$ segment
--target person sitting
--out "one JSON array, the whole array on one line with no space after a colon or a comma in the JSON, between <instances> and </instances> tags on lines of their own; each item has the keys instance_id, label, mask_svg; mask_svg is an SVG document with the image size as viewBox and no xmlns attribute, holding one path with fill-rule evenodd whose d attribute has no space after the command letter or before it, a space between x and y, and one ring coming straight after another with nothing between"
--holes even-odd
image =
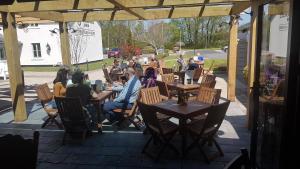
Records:
<instances>
[{"instance_id":1,"label":"person sitting","mask_svg":"<svg viewBox=\"0 0 300 169\"><path fill-rule=\"evenodd\" d=\"M68 79L66 78L68 77L67 70L63 69L59 69L57 73L56 77L53 82L54 85L53 90L54 96L59 97L65 96L66 94L66 88Z\"/></svg>"},{"instance_id":2,"label":"person sitting","mask_svg":"<svg viewBox=\"0 0 300 169\"><path fill-rule=\"evenodd\" d=\"M151 58L149 65L149 67L151 67L155 69L157 69L159 66L159 64L154 54Z\"/></svg>"},{"instance_id":3,"label":"person sitting","mask_svg":"<svg viewBox=\"0 0 300 169\"><path fill-rule=\"evenodd\" d=\"M84 75L80 70L79 72L78 70L74 72L72 76L72 81L73 85L68 86L66 92L66 97L76 97L80 98L82 105L85 109L87 114L87 116L92 122L91 126L96 126L96 111L93 105L90 104L90 99L93 97L92 94L93 93L90 87L89 86L84 84Z\"/></svg>"},{"instance_id":4,"label":"person sitting","mask_svg":"<svg viewBox=\"0 0 300 169\"><path fill-rule=\"evenodd\" d=\"M142 86L145 87L154 87L156 86L156 82L157 76L155 69L152 67L148 67L145 72L145 75L142 82Z\"/></svg>"},{"instance_id":5,"label":"person sitting","mask_svg":"<svg viewBox=\"0 0 300 169\"><path fill-rule=\"evenodd\" d=\"M179 71L185 70L184 69L184 68L186 64L182 54L180 54L179 59L178 57L177 62L179 66Z\"/></svg>"},{"instance_id":6,"label":"person sitting","mask_svg":"<svg viewBox=\"0 0 300 169\"><path fill-rule=\"evenodd\" d=\"M126 70L126 75L129 79L125 84L122 90L118 96L112 101L106 102L103 107L103 112L105 117L112 123L121 120L122 116L120 113L116 113L112 111L115 109L128 109L132 108L134 102L137 100L140 88L141 88L141 84L138 78L135 74L135 70L132 68L128 68L127 72Z\"/></svg>"},{"instance_id":7,"label":"person sitting","mask_svg":"<svg viewBox=\"0 0 300 169\"><path fill-rule=\"evenodd\" d=\"M200 67L199 66L199 65L195 63L194 59L192 58L189 59L188 69L186 70L194 70Z\"/></svg>"},{"instance_id":8,"label":"person sitting","mask_svg":"<svg viewBox=\"0 0 300 169\"><path fill-rule=\"evenodd\" d=\"M117 73L121 72L121 68L118 60L116 59L114 59L113 65L110 71L110 73L111 73L114 74L112 73Z\"/></svg>"}]
</instances>

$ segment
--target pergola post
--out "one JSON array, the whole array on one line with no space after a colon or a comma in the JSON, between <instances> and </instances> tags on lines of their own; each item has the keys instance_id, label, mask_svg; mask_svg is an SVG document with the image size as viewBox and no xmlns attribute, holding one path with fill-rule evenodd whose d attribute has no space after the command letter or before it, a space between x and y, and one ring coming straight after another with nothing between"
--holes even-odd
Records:
<instances>
[{"instance_id":1,"label":"pergola post","mask_svg":"<svg viewBox=\"0 0 300 169\"><path fill-rule=\"evenodd\" d=\"M236 16L231 16L230 27L230 37L228 57L228 79L227 94L227 98L231 101L235 101L236 93L236 79L237 61L237 55L238 49L237 51L238 41L238 17Z\"/></svg>"},{"instance_id":2,"label":"pergola post","mask_svg":"<svg viewBox=\"0 0 300 169\"><path fill-rule=\"evenodd\" d=\"M248 91L247 116L248 117L247 120L248 120L247 124L249 129L251 128L251 121L253 112L252 107L252 89L254 80L255 64L256 55L257 43L256 38L257 34L258 14L259 3L258 0L255 0L251 2L251 8L252 12L250 13L252 14L251 19L250 31L249 42L249 54L247 62L248 72L248 88L247 93Z\"/></svg>"},{"instance_id":3,"label":"pergola post","mask_svg":"<svg viewBox=\"0 0 300 169\"><path fill-rule=\"evenodd\" d=\"M16 25L15 18L15 14L11 13L3 13L5 12L1 13L2 17L3 28L4 38L4 44L7 60L9 76L11 93L12 102L12 106L14 114L14 120L17 122L25 121L27 118L27 114L25 101L24 96L24 86L22 78L22 72L20 62L20 51L18 43Z\"/></svg>"},{"instance_id":4,"label":"pergola post","mask_svg":"<svg viewBox=\"0 0 300 169\"><path fill-rule=\"evenodd\" d=\"M60 36L61 49L62 57L62 61L64 65L71 65L71 56L70 49L69 38L68 31L67 22L59 22Z\"/></svg>"}]
</instances>

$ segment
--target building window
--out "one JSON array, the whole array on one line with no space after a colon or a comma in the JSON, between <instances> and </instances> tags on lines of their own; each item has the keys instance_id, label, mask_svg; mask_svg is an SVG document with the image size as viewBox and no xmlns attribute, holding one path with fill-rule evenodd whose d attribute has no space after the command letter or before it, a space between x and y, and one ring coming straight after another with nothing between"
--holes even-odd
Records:
<instances>
[{"instance_id":1,"label":"building window","mask_svg":"<svg viewBox=\"0 0 300 169\"><path fill-rule=\"evenodd\" d=\"M0 60L5 60L6 59L5 55L5 51L4 48L0 48Z\"/></svg>"},{"instance_id":2,"label":"building window","mask_svg":"<svg viewBox=\"0 0 300 169\"><path fill-rule=\"evenodd\" d=\"M32 43L33 50L33 54L34 58L40 58L41 56L41 50L40 43Z\"/></svg>"}]
</instances>

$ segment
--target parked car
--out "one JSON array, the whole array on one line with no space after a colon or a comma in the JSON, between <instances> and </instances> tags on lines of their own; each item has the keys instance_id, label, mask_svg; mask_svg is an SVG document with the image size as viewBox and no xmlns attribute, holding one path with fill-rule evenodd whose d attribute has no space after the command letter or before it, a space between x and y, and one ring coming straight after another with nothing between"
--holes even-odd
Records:
<instances>
[{"instance_id":1,"label":"parked car","mask_svg":"<svg viewBox=\"0 0 300 169\"><path fill-rule=\"evenodd\" d=\"M108 51L108 58L115 57L113 58L117 58L121 57L121 50L118 48L112 48L112 49Z\"/></svg>"},{"instance_id":2,"label":"parked car","mask_svg":"<svg viewBox=\"0 0 300 169\"><path fill-rule=\"evenodd\" d=\"M103 48L103 54L108 54L109 48Z\"/></svg>"}]
</instances>

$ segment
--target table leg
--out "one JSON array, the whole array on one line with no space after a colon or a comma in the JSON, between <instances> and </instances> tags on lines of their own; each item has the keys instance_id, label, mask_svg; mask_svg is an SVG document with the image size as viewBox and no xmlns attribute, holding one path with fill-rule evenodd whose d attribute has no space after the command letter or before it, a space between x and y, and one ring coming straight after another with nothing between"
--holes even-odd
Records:
<instances>
[{"instance_id":1,"label":"table leg","mask_svg":"<svg viewBox=\"0 0 300 169\"><path fill-rule=\"evenodd\" d=\"M187 119L181 118L183 119L179 119L179 131L182 137L182 141L181 148L182 158L186 157L185 156L185 152L186 146L185 148L187 140L186 139L186 123Z\"/></svg>"},{"instance_id":2,"label":"table leg","mask_svg":"<svg viewBox=\"0 0 300 169\"><path fill-rule=\"evenodd\" d=\"M101 120L100 116L101 118L102 108L103 104L99 103L95 103L93 104L96 110L97 122L96 126L98 131L98 133L102 133L102 124Z\"/></svg>"}]
</instances>

